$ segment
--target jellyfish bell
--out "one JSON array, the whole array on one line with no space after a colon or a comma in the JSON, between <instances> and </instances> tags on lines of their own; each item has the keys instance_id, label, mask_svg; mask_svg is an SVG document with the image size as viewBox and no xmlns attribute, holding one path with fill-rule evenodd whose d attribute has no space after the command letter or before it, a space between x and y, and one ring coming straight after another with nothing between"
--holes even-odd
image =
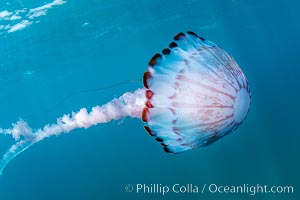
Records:
<instances>
[{"instance_id":1,"label":"jellyfish bell","mask_svg":"<svg viewBox=\"0 0 300 200\"><path fill-rule=\"evenodd\" d=\"M243 122L249 110L251 98L248 82L244 74L234 59L225 51L213 43L189 31L189 32L177 34L174 38L174 42L170 43L169 48L164 49L161 54L156 54L149 62L149 66L143 77L146 100L142 115L142 120L146 123L145 130L159 142L160 142L166 152L177 153L183 152L187 150L209 145L233 131Z\"/></svg>"}]
</instances>

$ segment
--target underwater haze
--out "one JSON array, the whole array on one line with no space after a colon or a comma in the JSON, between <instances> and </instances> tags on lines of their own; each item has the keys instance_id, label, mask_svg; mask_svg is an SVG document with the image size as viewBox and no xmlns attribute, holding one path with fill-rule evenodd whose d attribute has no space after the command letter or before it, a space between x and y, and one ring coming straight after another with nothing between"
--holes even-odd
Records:
<instances>
[{"instance_id":1,"label":"underwater haze","mask_svg":"<svg viewBox=\"0 0 300 200\"><path fill-rule=\"evenodd\" d=\"M1 0L0 6L0 129L9 128L22 117L30 126L37 129L49 123L55 123L57 118L67 113L78 111L83 107L90 109L94 106L104 104L126 92L131 92L143 87L142 76L147 69L150 58L168 45L176 34L183 31L192 31L224 48L236 60L248 79L252 98L250 110L243 124L235 131L212 145L180 154L167 154L157 142L145 132L141 119L128 118L87 128L77 129L69 133L50 137L35 144L11 161L0 177L0 200L42 200L157 199L270 199L278 200L299 199L300 177L300 132L298 128L300 121L299 115L300 83L299 77L300 49L299 1L243 0L76 0ZM0 134L0 157L15 142L9 135ZM235 192L213 191L215 186L241 186L249 188L248 192ZM277 187L277 192L251 192L251 186ZM177 184L187 191L175 192L172 187ZM280 191L288 185L293 191ZM162 188L169 188L168 193L162 194ZM97 88L101 89L88 92L80 92ZM188 191L190 187L195 189Z\"/></svg>"}]
</instances>

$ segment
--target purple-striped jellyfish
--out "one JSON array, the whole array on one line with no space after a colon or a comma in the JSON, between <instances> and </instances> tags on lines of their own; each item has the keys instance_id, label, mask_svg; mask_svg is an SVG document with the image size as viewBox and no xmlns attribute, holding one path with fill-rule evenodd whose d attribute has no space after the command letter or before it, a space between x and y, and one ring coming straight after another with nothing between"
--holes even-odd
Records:
<instances>
[{"instance_id":1,"label":"purple-striped jellyfish","mask_svg":"<svg viewBox=\"0 0 300 200\"><path fill-rule=\"evenodd\" d=\"M244 120L249 110L251 98L247 79L233 58L217 45L198 36L194 32L178 33L174 38L174 42L170 43L169 48L164 49L161 54L157 54L150 60L148 70L143 77L144 87L132 92L127 92L122 95L103 105L93 107L89 113L85 107L79 111L64 115L57 119L56 123L46 125L42 128L32 129L25 121L20 120L13 124L11 129L0 129L0 134L9 134L16 141L3 156L0 162L0 174L12 159L34 144L50 136L69 132L78 128L88 128L94 125L120 119L125 117L140 118L146 123L145 130L161 144L166 152L177 153L211 144L236 129Z\"/></svg>"},{"instance_id":2,"label":"purple-striped jellyfish","mask_svg":"<svg viewBox=\"0 0 300 200\"><path fill-rule=\"evenodd\" d=\"M212 42L208 41L192 32L177 34L174 38L174 42L170 43L169 48L164 49L161 54L157 54L150 60L148 71L144 73L144 87L147 88L146 93L147 100L142 115L142 120L148 124L145 128L150 135L155 136L157 141L161 142L167 152L177 153L211 144L222 137L231 132L239 126L247 115L251 100L250 91L247 79L233 58L222 49Z\"/></svg>"}]
</instances>

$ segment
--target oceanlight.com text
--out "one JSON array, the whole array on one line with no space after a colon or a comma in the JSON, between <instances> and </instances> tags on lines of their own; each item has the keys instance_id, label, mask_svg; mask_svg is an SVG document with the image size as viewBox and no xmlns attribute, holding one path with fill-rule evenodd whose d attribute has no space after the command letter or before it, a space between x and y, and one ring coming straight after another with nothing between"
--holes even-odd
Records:
<instances>
[{"instance_id":1,"label":"oceanlight.com text","mask_svg":"<svg viewBox=\"0 0 300 200\"><path fill-rule=\"evenodd\" d=\"M220 185L212 183L213 184L181 184L177 183L169 185L165 184L157 184L159 183L151 184L147 184L140 183L133 185L128 183L125 187L125 191L134 193L139 194L153 194L166 195L171 193L180 194L203 194L207 193L214 194L247 194L252 196L258 194L294 194L294 187L290 185L270 185L272 186L257 184L253 185L249 184L233 185Z\"/></svg>"}]
</instances>

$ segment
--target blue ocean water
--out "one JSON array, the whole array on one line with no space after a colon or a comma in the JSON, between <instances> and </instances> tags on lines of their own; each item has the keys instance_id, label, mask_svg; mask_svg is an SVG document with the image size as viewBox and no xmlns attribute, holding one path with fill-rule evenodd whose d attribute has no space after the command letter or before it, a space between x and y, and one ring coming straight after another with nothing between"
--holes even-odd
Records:
<instances>
[{"instance_id":1,"label":"blue ocean water","mask_svg":"<svg viewBox=\"0 0 300 200\"><path fill-rule=\"evenodd\" d=\"M209 147L191 151L179 155L166 154L158 143L143 130L143 123L138 119L129 119L96 126L86 129L78 129L68 134L48 138L34 145L12 161L7 167L0 179L0 200L81 199L249 199L299 199L300 175L299 144L300 135L297 126L299 122L299 67L300 27L298 22L299 16L299 2L294 0L280 1L212 0L208 1L192 0L181 1L161 0L100 0L86 1L58 0L34 1L26 0L12 1L5 0L0 3L0 128L8 128L21 117L28 122L31 127L39 128L48 123L54 123L57 117L84 107L88 108L105 103L127 91L133 91L143 85L140 81L94 92L75 95L62 101L66 96L78 91L102 87L130 80L139 80L146 69L148 61L154 54L167 46L175 34L181 31L191 30L223 47L235 58L248 78L252 94L252 101L250 111L243 125L234 132ZM294 194L225 194L205 192L176 194L146 193L126 192L124 188L128 184L157 184L171 186L177 183L181 185L193 184L201 188L204 184L229 185L258 184L272 186L293 186ZM13 142L8 135L0 135L0 154L2 155Z\"/></svg>"}]
</instances>

